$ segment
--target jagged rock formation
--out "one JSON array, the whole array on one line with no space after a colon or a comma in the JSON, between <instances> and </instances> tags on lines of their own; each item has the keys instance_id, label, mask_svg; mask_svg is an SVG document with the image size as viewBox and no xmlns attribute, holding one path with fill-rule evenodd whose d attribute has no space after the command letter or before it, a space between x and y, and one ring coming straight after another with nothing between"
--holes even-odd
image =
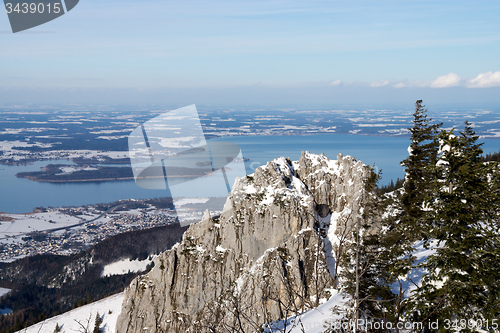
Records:
<instances>
[{"instance_id":1,"label":"jagged rock formation","mask_svg":"<svg viewBox=\"0 0 500 333\"><path fill-rule=\"evenodd\" d=\"M257 169L254 174L237 180L220 217L214 220L206 213L201 222L191 225L184 235L183 241L155 259L155 267L148 273L135 279L125 293L123 308L117 323L117 332L252 332L259 329L262 324L298 313L317 306L328 297L328 289L335 285L336 263L344 241L349 237L351 228L361 217L364 193L364 179L369 176L369 168L353 158L339 154L336 161L306 152L297 163L285 158L279 158Z\"/></svg>"}]
</instances>

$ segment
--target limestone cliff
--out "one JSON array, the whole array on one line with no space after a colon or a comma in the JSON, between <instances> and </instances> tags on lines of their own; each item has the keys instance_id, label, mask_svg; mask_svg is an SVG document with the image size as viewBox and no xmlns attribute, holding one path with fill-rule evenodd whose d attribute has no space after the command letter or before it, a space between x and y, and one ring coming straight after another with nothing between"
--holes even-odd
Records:
<instances>
[{"instance_id":1,"label":"limestone cliff","mask_svg":"<svg viewBox=\"0 0 500 333\"><path fill-rule=\"evenodd\" d=\"M191 225L183 237L183 241L155 259L155 267L148 273L135 279L126 290L123 308L117 323L117 332L252 332L259 329L262 324L298 313L317 306L329 296L328 289L334 287L337 260L344 241L349 237L352 225L361 218L364 194L364 180L370 174L367 166L351 157L339 154L336 161L306 152L295 163L286 158L279 158L257 169L254 174L237 180L220 217L214 220L206 213L201 222Z\"/></svg>"}]
</instances>

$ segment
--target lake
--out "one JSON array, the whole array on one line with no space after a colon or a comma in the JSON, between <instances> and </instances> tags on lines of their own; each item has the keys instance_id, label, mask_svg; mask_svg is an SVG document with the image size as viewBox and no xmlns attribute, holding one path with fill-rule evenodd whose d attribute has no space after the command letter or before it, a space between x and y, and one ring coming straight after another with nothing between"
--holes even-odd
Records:
<instances>
[{"instance_id":1,"label":"lake","mask_svg":"<svg viewBox=\"0 0 500 333\"><path fill-rule=\"evenodd\" d=\"M212 141L220 141L231 142L239 145L244 157L250 159L245 164L247 174L252 173L256 167L280 156L290 157L293 161L299 159L302 151L309 151L313 153L323 153L331 159L335 159L338 153L352 156L370 165L375 164L376 169L382 169L383 175L382 184L387 184L391 179L402 178L404 174L399 162L407 157L408 138L400 137L387 137L352 135L330 135L292 136L249 136L218 138ZM46 207L75 206L90 204L111 202L122 199L140 199L169 196L169 192L165 190L151 190L138 187L133 180L95 183L43 183L15 177L17 172L36 171L48 164L72 164L71 161L63 160L37 162L26 166L10 166L0 165L0 180L1 184L0 199L0 211L10 213L22 213L31 212L35 207L42 206ZM495 152L500 150L500 140L486 140L482 150L486 152ZM190 188L187 181L186 191L193 193L198 193L199 185Z\"/></svg>"}]
</instances>

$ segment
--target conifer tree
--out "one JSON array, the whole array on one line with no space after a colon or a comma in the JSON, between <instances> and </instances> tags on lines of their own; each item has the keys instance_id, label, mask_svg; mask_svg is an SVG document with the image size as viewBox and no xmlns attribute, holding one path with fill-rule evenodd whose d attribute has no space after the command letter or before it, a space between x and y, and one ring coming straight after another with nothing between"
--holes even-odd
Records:
<instances>
[{"instance_id":1,"label":"conifer tree","mask_svg":"<svg viewBox=\"0 0 500 333\"><path fill-rule=\"evenodd\" d=\"M402 189L391 196L383 196L378 199L385 203L380 206L379 216L385 216L380 221L383 230L378 237L377 241L380 251L377 262L384 273L379 275L378 285L392 291L392 301L384 303L386 315L391 317L392 322L403 320L409 320L407 310L414 307L407 298L408 288L406 279L411 271L416 267L415 248L415 242L420 241L429 237L425 219L426 213L425 207L432 197L433 185L436 181L437 175L435 168L439 148L438 131L442 123L432 124L432 119L427 116L427 111L420 100L416 100L413 127L408 128L411 135L411 141L408 151L410 156L401 162L405 169L406 174Z\"/></svg>"},{"instance_id":2,"label":"conifer tree","mask_svg":"<svg viewBox=\"0 0 500 333\"><path fill-rule=\"evenodd\" d=\"M97 312L95 320L95 324L94 326L93 333L101 333L101 329L102 319L99 313L100 312Z\"/></svg>"},{"instance_id":3,"label":"conifer tree","mask_svg":"<svg viewBox=\"0 0 500 333\"><path fill-rule=\"evenodd\" d=\"M415 259L412 255L414 242L423 238L423 205L430 195L431 187L431 180L435 180L435 171L429 166L436 163L439 144L437 136L438 130L441 124L431 124L432 119L426 116L427 111L422 104L422 100L418 100L415 105L413 127L408 129L411 134L411 143L409 149L410 156L401 162L406 172L402 193L400 197L380 195L371 197L367 202L365 209L364 218L368 224L375 222L381 226L380 232L375 234L367 235L365 227L362 233L366 235L361 239L354 235L351 251L346 252L343 262L346 285L343 289L355 298L355 287L357 282L360 291L357 296L359 309L372 318L377 318L394 322L400 321L404 316L406 301L404 297L405 290L400 290L398 294L391 292L391 285L395 284L413 268ZM372 176L365 184L366 193L377 192L375 188L380 176L372 172ZM384 214L389 209L399 214ZM354 265L355 255L358 255L358 266ZM356 272L358 277L356 282Z\"/></svg>"},{"instance_id":4,"label":"conifer tree","mask_svg":"<svg viewBox=\"0 0 500 333\"><path fill-rule=\"evenodd\" d=\"M439 137L442 141L442 152L436 169L442 173L433 190L434 197L424 218L429 228L429 236L434 242L436 253L429 256L422 266L428 271L422 280L422 285L413 296L420 319L430 320L448 318L487 319L491 320L500 314L500 249L498 215L498 192L495 188L496 182L491 179L496 173L493 163L484 164L481 157L482 149L470 124L466 121L464 131L458 136L453 136L453 131L442 131Z\"/></svg>"},{"instance_id":5,"label":"conifer tree","mask_svg":"<svg viewBox=\"0 0 500 333\"><path fill-rule=\"evenodd\" d=\"M432 119L426 116L427 111L422 104L422 100L416 100L413 127L408 129L411 135L411 142L409 148L409 157L401 162L405 169L406 174L402 190L391 196L383 195L378 198L378 207L373 211L378 215L381 226L381 232L369 241L378 248L376 264L379 272L377 276L377 289L387 291L384 297L383 306L383 312L393 323L407 318L406 309L413 308L406 297L409 291L403 288L404 279L415 266L414 245L416 241L428 238L425 222L425 206L432 196L433 185L437 177L436 171L433 167L437 161L439 142L437 134L441 124L431 124ZM396 285L402 286L395 290Z\"/></svg>"},{"instance_id":6,"label":"conifer tree","mask_svg":"<svg viewBox=\"0 0 500 333\"><path fill-rule=\"evenodd\" d=\"M400 200L402 213L400 216L400 224L406 230L405 234L412 237L413 241L425 236L426 227L423 223L423 206L430 194L431 186L437 178L433 167L437 161L439 143L437 135L442 123L436 124L431 123L432 119L427 117L427 110L422 104L422 100L417 100L415 104L413 127L408 129L411 135L411 143L408 149L410 155L400 163L405 169L406 174L405 181L403 186L404 190Z\"/></svg>"},{"instance_id":7,"label":"conifer tree","mask_svg":"<svg viewBox=\"0 0 500 333\"><path fill-rule=\"evenodd\" d=\"M485 163L478 138L468 121L459 136L454 136L454 130L437 132L442 124L431 124L419 99L414 114L414 127L409 129L412 135L409 150L410 156L401 163L405 167L406 175L401 195L386 195L373 190L378 178L375 174L365 183L367 192L372 194L365 207L364 219L368 224L379 223L381 227L380 233L366 234L370 227L363 227L353 235L353 242L343 259L345 284L343 289L352 295L359 310L369 317L394 322L402 320L417 322L425 322L448 319L471 319L482 320L479 328L488 330L495 326L492 320L500 316L500 163L492 161ZM409 298L405 298L401 289L399 294L392 288L414 268L423 269L426 273ZM414 247L417 241L423 242L425 246L435 248L435 253L430 255L422 264L415 264ZM447 331L442 324L439 331Z\"/></svg>"}]
</instances>

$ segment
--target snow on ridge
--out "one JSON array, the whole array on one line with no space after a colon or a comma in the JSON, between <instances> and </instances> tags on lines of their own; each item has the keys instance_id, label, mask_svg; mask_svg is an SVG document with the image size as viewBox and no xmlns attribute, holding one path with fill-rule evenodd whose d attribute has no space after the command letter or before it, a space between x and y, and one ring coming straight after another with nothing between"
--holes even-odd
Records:
<instances>
[{"instance_id":1,"label":"snow on ridge","mask_svg":"<svg viewBox=\"0 0 500 333\"><path fill-rule=\"evenodd\" d=\"M245 191L245 192L249 194L253 194L257 193L257 190L253 184L250 184L246 186Z\"/></svg>"},{"instance_id":2,"label":"snow on ridge","mask_svg":"<svg viewBox=\"0 0 500 333\"><path fill-rule=\"evenodd\" d=\"M285 177L289 177L291 182L290 186L287 188L275 188L274 186L270 185L265 188L257 188L252 184L246 184L244 191L248 194L255 194L261 192L265 193L265 197L258 205L269 205L273 203L277 193L287 196L290 196L298 200L301 205L308 205L307 199L310 199L311 194L304 183L300 179L296 177L295 167L298 165L296 161L289 163L285 157L280 157L273 160L272 162L275 166L277 172Z\"/></svg>"},{"instance_id":3,"label":"snow on ridge","mask_svg":"<svg viewBox=\"0 0 500 333\"><path fill-rule=\"evenodd\" d=\"M312 195L305 185L301 180L296 177L292 176L292 180L291 185L293 187L294 191L292 191L292 195L304 206L307 206L312 199Z\"/></svg>"},{"instance_id":4,"label":"snow on ridge","mask_svg":"<svg viewBox=\"0 0 500 333\"><path fill-rule=\"evenodd\" d=\"M198 245L196 245L196 251L197 251L201 253L202 253L206 252L206 248L205 250L202 246Z\"/></svg>"},{"instance_id":5,"label":"snow on ridge","mask_svg":"<svg viewBox=\"0 0 500 333\"><path fill-rule=\"evenodd\" d=\"M218 245L216 248L216 252L221 253L225 253L223 252L229 251L227 249L222 247L223 246Z\"/></svg>"},{"instance_id":6,"label":"snow on ridge","mask_svg":"<svg viewBox=\"0 0 500 333\"><path fill-rule=\"evenodd\" d=\"M287 195L291 194L294 198L302 199L305 195L309 195L307 188L301 180L296 177L296 170L300 168L299 161L291 161L290 165L286 157L279 157L265 165L259 166L262 171L266 170L269 166L273 166L278 173L286 177L289 177L292 183L288 190L292 191L282 191L282 189L277 189L270 186L264 189L244 180L249 177L253 179L254 173L240 179L237 179L233 188L234 192L240 192L248 194L255 194L261 192L265 192L265 199L260 203L267 206L273 202L274 194L278 193ZM344 167L341 161L345 159L356 160L348 155L344 156L341 154L337 155L338 160L331 160L323 154L313 154L306 150L303 155L311 162L313 166L320 166L314 173L322 172L336 175L340 177ZM356 161L355 166L361 167L365 165L360 161ZM357 171L363 171L361 169Z\"/></svg>"},{"instance_id":7,"label":"snow on ridge","mask_svg":"<svg viewBox=\"0 0 500 333\"><path fill-rule=\"evenodd\" d=\"M272 161L277 167L277 171L281 174L285 175L286 177L290 177L295 174L294 162L288 163L287 159L284 157L281 157L277 158Z\"/></svg>"},{"instance_id":8,"label":"snow on ridge","mask_svg":"<svg viewBox=\"0 0 500 333\"><path fill-rule=\"evenodd\" d=\"M314 172L317 173L322 172L333 175L340 176L342 171L344 167L341 160L348 159L354 160L354 158L348 155L344 156L341 154L337 154L337 159L333 160L330 159L323 154L313 154L309 152L305 152L305 157L309 159L314 167L320 167Z\"/></svg>"},{"instance_id":9,"label":"snow on ridge","mask_svg":"<svg viewBox=\"0 0 500 333\"><path fill-rule=\"evenodd\" d=\"M313 166L320 165L321 165L321 156L317 154L313 154L308 151L307 150L304 154L305 157L309 159L312 163Z\"/></svg>"}]
</instances>

